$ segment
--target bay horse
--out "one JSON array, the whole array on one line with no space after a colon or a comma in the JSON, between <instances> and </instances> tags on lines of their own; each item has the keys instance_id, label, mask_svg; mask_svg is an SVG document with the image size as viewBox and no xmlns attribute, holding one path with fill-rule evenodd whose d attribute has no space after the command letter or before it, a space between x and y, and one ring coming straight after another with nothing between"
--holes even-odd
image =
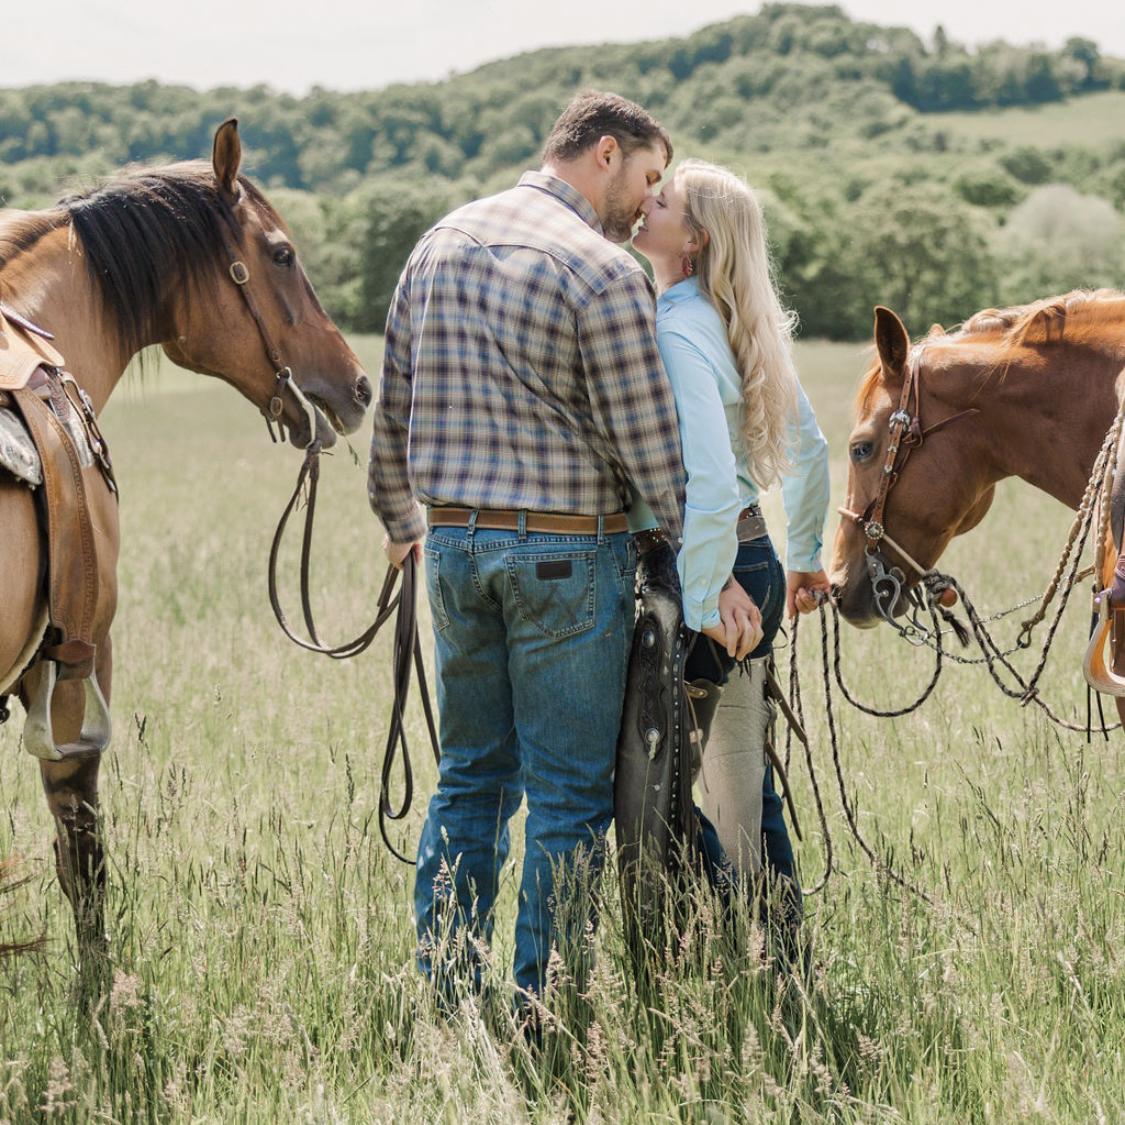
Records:
<instances>
[{"instance_id":1,"label":"bay horse","mask_svg":"<svg viewBox=\"0 0 1125 1125\"><path fill-rule=\"evenodd\" d=\"M1079 291L1013 308L981 311L949 335L936 326L914 347L900 318L886 307L875 310L875 358L859 389L855 426L850 434L848 489L833 547L830 576L837 608L850 624L866 628L881 622L871 575L881 566L902 570L905 590L918 583L920 569L932 568L952 538L973 529L987 514L998 481L1017 476L1075 510L1079 505L1101 447L1120 407L1125 361L1125 292ZM1108 584L1116 554L1110 549L1104 583Z\"/></svg>"},{"instance_id":2,"label":"bay horse","mask_svg":"<svg viewBox=\"0 0 1125 1125\"><path fill-rule=\"evenodd\" d=\"M129 171L86 193L70 196L44 212L0 212L0 295L8 315L50 333L67 369L100 413L132 358L142 349L158 344L177 365L227 381L303 449L315 439L325 448L358 427L372 398L372 387L357 358L318 301L281 218L254 184L240 173L241 145L235 118L216 130L211 160ZM46 551L32 490L0 472L0 570L5 586L0 605L0 694L18 694L26 709L36 698L45 672L41 647L46 619ZM99 753L76 753L57 760L40 760L43 787L56 825L55 852L59 881L74 910L81 960L105 949L104 908L105 859L98 815ZM94 525L102 581L93 626L95 680L108 700L112 684L111 625L115 608L118 525L115 501L96 511ZM81 681L60 679L48 709L58 744L80 745L86 701Z\"/></svg>"}]
</instances>

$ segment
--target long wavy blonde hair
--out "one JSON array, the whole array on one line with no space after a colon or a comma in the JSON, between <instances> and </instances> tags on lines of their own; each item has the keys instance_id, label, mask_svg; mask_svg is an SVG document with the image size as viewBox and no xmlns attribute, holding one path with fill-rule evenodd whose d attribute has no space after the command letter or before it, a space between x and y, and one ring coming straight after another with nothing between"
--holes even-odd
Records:
<instances>
[{"instance_id":1,"label":"long wavy blonde hair","mask_svg":"<svg viewBox=\"0 0 1125 1125\"><path fill-rule=\"evenodd\" d=\"M685 219L695 235L708 235L697 256L696 271L701 292L712 302L722 318L742 383L741 432L750 473L758 487L765 489L777 481L789 465L787 454L789 423L795 418L798 380L791 350L791 339L797 316L782 306L774 284L761 205L748 185L731 171L709 163L690 159L679 166L673 179L684 203Z\"/></svg>"}]
</instances>

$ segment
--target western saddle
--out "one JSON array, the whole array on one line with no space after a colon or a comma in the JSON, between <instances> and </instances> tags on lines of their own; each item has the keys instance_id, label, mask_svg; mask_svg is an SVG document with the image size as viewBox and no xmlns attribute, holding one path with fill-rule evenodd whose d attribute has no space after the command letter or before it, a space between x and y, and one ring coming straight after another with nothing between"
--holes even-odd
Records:
<instances>
[{"instance_id":1,"label":"western saddle","mask_svg":"<svg viewBox=\"0 0 1125 1125\"><path fill-rule=\"evenodd\" d=\"M112 568L99 568L97 528L107 526L100 513L117 502L117 487L105 440L100 431L91 400L64 367L64 358L52 345L53 336L0 303L0 480L17 480L33 490L39 514L41 536L46 548L45 588L48 621L42 638L30 638L30 658L11 684L0 684L0 719L7 718L4 693L15 689L31 669L42 663L43 670L28 695L23 745L35 757L52 761L100 756L112 736L109 712L95 673L96 642L93 637L99 609L117 596ZM57 681L82 680L85 687L85 708L78 741L60 745L55 741L50 710Z\"/></svg>"}]
</instances>

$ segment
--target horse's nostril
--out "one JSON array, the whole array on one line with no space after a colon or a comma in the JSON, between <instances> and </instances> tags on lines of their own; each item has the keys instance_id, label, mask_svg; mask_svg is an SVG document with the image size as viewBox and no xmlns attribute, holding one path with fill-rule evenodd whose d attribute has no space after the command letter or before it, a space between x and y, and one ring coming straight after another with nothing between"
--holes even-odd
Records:
<instances>
[{"instance_id":1,"label":"horse's nostril","mask_svg":"<svg viewBox=\"0 0 1125 1125\"><path fill-rule=\"evenodd\" d=\"M354 390L354 397L356 402L364 408L368 407L372 401L373 393L371 384L367 377L361 376L356 382Z\"/></svg>"}]
</instances>

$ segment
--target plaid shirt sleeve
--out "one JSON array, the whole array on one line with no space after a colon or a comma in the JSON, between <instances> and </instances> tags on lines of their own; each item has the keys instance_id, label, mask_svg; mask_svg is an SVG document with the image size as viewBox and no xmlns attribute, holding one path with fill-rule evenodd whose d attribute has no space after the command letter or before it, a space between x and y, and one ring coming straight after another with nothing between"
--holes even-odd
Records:
<instances>
[{"instance_id":1,"label":"plaid shirt sleeve","mask_svg":"<svg viewBox=\"0 0 1125 1125\"><path fill-rule=\"evenodd\" d=\"M655 341L655 308L644 274L637 270L613 282L579 309L577 320L578 340L587 378L594 423L639 495L649 504L656 519L675 544L681 539L684 504L684 474L675 401Z\"/></svg>"},{"instance_id":2,"label":"plaid shirt sleeve","mask_svg":"<svg viewBox=\"0 0 1125 1125\"><path fill-rule=\"evenodd\" d=\"M407 465L408 438L412 398L411 357L411 319L407 293L408 277L404 271L393 296L386 325L384 358L378 398L374 411L374 422L368 473L368 492L370 504L394 543L407 543L423 538L426 530L425 518L412 494Z\"/></svg>"}]
</instances>

